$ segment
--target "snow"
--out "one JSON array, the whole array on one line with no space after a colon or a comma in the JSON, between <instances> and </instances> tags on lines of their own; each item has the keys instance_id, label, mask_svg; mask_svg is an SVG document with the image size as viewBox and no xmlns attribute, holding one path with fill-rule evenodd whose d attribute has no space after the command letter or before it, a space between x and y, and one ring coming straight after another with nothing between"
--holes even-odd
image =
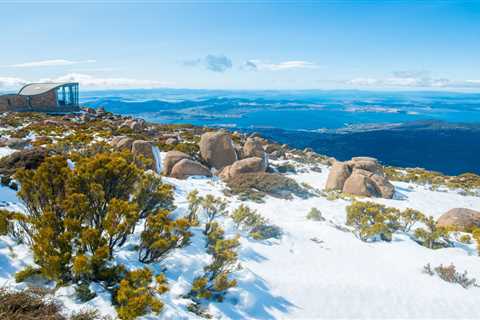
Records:
<instances>
[{"instance_id":1,"label":"snow","mask_svg":"<svg viewBox=\"0 0 480 320\"><path fill-rule=\"evenodd\" d=\"M160 174L162 169L162 161L163 161L160 150L159 150L158 146L154 145L152 145L152 151L154 158L155 164L155 168L156 172Z\"/></svg>"},{"instance_id":2,"label":"snow","mask_svg":"<svg viewBox=\"0 0 480 320\"><path fill-rule=\"evenodd\" d=\"M265 203L246 203L282 229L284 235L278 240L254 241L242 233L239 257L242 268L234 274L239 286L231 290L223 303L210 303L209 312L216 317L228 319L288 319L337 318L478 318L480 314L478 299L480 288L466 289L422 273L423 266L429 262L432 266L455 264L460 273L468 269L469 276L480 279L480 258L476 255L475 244L432 250L419 245L404 234L395 234L392 242L363 242L343 228L346 216L345 209L351 202L341 199L330 201L323 197L287 200L267 197ZM171 289L159 298L165 303L165 310L157 317L150 315L143 319L191 319L197 317L186 310L189 300L181 297L190 290L192 281L210 261L210 256L205 251L205 240L200 228L193 228L192 244L174 252L162 262L148 265L156 272L165 271ZM455 191L431 191L427 187L399 182L394 182L397 192L395 199L365 199L401 209L410 207L436 217L454 207L480 209L480 197L458 195ZM0 283L20 288L25 284L15 284L13 278L14 273L33 261L28 248L17 244L7 237L0 237ZM223 183L216 178L197 177L181 180L164 177L164 181L175 186L176 217L185 214L188 206L186 195L196 188L201 195L210 194L222 196ZM69 311L82 309L88 306L98 308L102 313L114 316L115 312L110 303L110 294L98 286L92 285L98 296L84 305L75 300L73 287L60 288L55 294ZM139 226L128 242L116 255L116 259L131 269L144 266L138 260L134 248L143 227ZM299 182L303 182L323 190L329 169L322 165L322 172L307 172L288 175ZM14 192L6 188L0 188L0 198L11 209L19 206ZM318 208L327 220L323 222L306 220L306 215L312 207ZM219 218L229 237L238 233L229 218ZM234 198L228 198L230 210L242 203ZM165 153L157 153L156 160L161 160Z\"/></svg>"},{"instance_id":3,"label":"snow","mask_svg":"<svg viewBox=\"0 0 480 320\"><path fill-rule=\"evenodd\" d=\"M12 149L8 147L0 147L0 158L5 157L17 151L17 150Z\"/></svg>"}]
</instances>

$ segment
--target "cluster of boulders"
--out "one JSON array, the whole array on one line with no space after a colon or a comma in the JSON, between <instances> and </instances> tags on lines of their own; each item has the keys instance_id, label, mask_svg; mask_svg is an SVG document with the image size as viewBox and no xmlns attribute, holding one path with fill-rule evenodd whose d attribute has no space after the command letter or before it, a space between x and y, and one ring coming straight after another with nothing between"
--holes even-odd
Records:
<instances>
[{"instance_id":1,"label":"cluster of boulders","mask_svg":"<svg viewBox=\"0 0 480 320\"><path fill-rule=\"evenodd\" d=\"M326 190L338 190L344 193L361 196L372 197L392 198L395 191L394 187L385 176L383 168L375 158L367 157L355 157L350 160L345 162L335 161L332 166L325 187Z\"/></svg>"},{"instance_id":2,"label":"cluster of boulders","mask_svg":"<svg viewBox=\"0 0 480 320\"><path fill-rule=\"evenodd\" d=\"M143 140L136 140L132 138L123 136L116 136L111 140L111 145L118 150L127 150L131 151L135 158L141 156L147 159L151 160L148 168L154 170L156 169L155 158L153 152L153 145L151 142Z\"/></svg>"},{"instance_id":3,"label":"cluster of boulders","mask_svg":"<svg viewBox=\"0 0 480 320\"><path fill-rule=\"evenodd\" d=\"M243 173L265 172L268 165L268 158L261 143L254 138L248 138L241 149L237 150L229 133L225 131L215 131L202 134L199 144L201 163L193 159L187 154L177 151L168 151L163 161L163 175L182 179L196 175L211 176L212 172L219 175L222 179L226 180Z\"/></svg>"},{"instance_id":4,"label":"cluster of boulders","mask_svg":"<svg viewBox=\"0 0 480 320\"><path fill-rule=\"evenodd\" d=\"M0 147L8 147L12 149L20 150L24 148L32 142L28 139L26 139L11 137L10 138L0 137Z\"/></svg>"}]
</instances>

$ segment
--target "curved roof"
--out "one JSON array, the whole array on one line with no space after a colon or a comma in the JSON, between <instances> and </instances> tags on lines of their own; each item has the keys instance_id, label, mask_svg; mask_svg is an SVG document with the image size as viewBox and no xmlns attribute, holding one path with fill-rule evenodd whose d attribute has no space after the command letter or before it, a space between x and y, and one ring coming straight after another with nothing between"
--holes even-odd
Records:
<instances>
[{"instance_id":1,"label":"curved roof","mask_svg":"<svg viewBox=\"0 0 480 320\"><path fill-rule=\"evenodd\" d=\"M67 85L75 84L78 85L78 83L72 83L66 82L64 83L36 83L28 84L21 88L18 94L18 95L27 96L32 96L42 94L62 86Z\"/></svg>"}]
</instances>

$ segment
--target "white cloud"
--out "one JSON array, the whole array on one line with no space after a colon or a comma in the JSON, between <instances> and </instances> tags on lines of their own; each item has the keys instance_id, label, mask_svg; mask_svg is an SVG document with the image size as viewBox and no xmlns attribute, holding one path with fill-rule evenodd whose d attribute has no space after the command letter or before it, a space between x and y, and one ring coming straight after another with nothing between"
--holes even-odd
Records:
<instances>
[{"instance_id":1,"label":"white cloud","mask_svg":"<svg viewBox=\"0 0 480 320\"><path fill-rule=\"evenodd\" d=\"M81 86L85 88L102 89L117 89L140 88L155 88L164 87L170 84L169 83L155 80L144 80L129 78L107 78L95 77L90 75L78 73L71 73L60 77L54 78L41 79L40 82L79 82Z\"/></svg>"},{"instance_id":2,"label":"white cloud","mask_svg":"<svg viewBox=\"0 0 480 320\"><path fill-rule=\"evenodd\" d=\"M79 64L94 63L97 61L91 59L87 60L75 60L57 59L54 59L50 60L46 60L29 62L9 65L8 67L19 68L26 68L43 67L64 66L76 65Z\"/></svg>"},{"instance_id":3,"label":"white cloud","mask_svg":"<svg viewBox=\"0 0 480 320\"><path fill-rule=\"evenodd\" d=\"M28 82L23 79L12 77L0 77L0 89L15 89L20 87L26 84Z\"/></svg>"},{"instance_id":4,"label":"white cloud","mask_svg":"<svg viewBox=\"0 0 480 320\"><path fill-rule=\"evenodd\" d=\"M272 63L264 62L260 60L253 59L245 61L242 67L244 70L255 71L259 70L278 71L297 69L316 69L320 67L317 64L312 62L300 60L294 60L286 61L278 63Z\"/></svg>"},{"instance_id":5,"label":"white cloud","mask_svg":"<svg viewBox=\"0 0 480 320\"><path fill-rule=\"evenodd\" d=\"M480 87L480 80L468 80L462 81L443 78L434 78L430 76L428 72L424 71L399 71L393 72L392 76L384 79L370 78L357 78L346 81L346 83L353 86L366 87L397 87L420 88L473 88Z\"/></svg>"},{"instance_id":6,"label":"white cloud","mask_svg":"<svg viewBox=\"0 0 480 320\"><path fill-rule=\"evenodd\" d=\"M216 72L224 72L231 68L232 68L233 64L231 59L224 55L213 55L209 54L203 58L192 60L183 61L183 65L188 66L202 66L208 70Z\"/></svg>"}]
</instances>

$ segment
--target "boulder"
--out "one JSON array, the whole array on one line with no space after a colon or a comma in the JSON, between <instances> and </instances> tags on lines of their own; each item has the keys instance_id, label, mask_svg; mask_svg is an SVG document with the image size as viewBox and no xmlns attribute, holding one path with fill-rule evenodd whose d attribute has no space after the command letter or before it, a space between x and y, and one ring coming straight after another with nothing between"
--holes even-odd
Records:
<instances>
[{"instance_id":1,"label":"boulder","mask_svg":"<svg viewBox=\"0 0 480 320\"><path fill-rule=\"evenodd\" d=\"M343 192L349 194L361 196L372 197L380 197L381 193L376 186L375 182L370 178L372 173L365 170L359 169L354 169L352 173L346 180L343 186Z\"/></svg>"},{"instance_id":2,"label":"boulder","mask_svg":"<svg viewBox=\"0 0 480 320\"><path fill-rule=\"evenodd\" d=\"M179 139L175 138L171 137L173 138L168 138L165 142L165 144L170 145L174 145L178 143L178 140Z\"/></svg>"},{"instance_id":3,"label":"boulder","mask_svg":"<svg viewBox=\"0 0 480 320\"><path fill-rule=\"evenodd\" d=\"M201 164L192 160L188 159L182 159L174 165L171 171L170 176L178 179L185 179L191 176L206 176L210 177L212 175L209 169Z\"/></svg>"},{"instance_id":4,"label":"boulder","mask_svg":"<svg viewBox=\"0 0 480 320\"><path fill-rule=\"evenodd\" d=\"M141 132L145 127L145 121L142 119L127 119L122 125L122 127L127 127L131 129L136 132Z\"/></svg>"},{"instance_id":5,"label":"boulder","mask_svg":"<svg viewBox=\"0 0 480 320\"><path fill-rule=\"evenodd\" d=\"M47 151L42 148L34 148L30 149L27 149L15 152L7 156L0 159L0 175L10 176L15 173L17 169L22 168L29 170L37 168L44 160L48 155Z\"/></svg>"},{"instance_id":6,"label":"boulder","mask_svg":"<svg viewBox=\"0 0 480 320\"><path fill-rule=\"evenodd\" d=\"M262 145L258 140L250 138L247 138L242 150L243 158L257 157L261 158L265 160L267 159L267 156Z\"/></svg>"},{"instance_id":7,"label":"boulder","mask_svg":"<svg viewBox=\"0 0 480 320\"><path fill-rule=\"evenodd\" d=\"M175 165L177 163L183 159L190 159L189 155L186 154L182 152L174 150L167 152L163 160L163 169L162 174L166 176L170 175L172 169Z\"/></svg>"},{"instance_id":8,"label":"boulder","mask_svg":"<svg viewBox=\"0 0 480 320\"><path fill-rule=\"evenodd\" d=\"M361 169L374 173L381 175L384 175L383 167L379 164L377 159L370 157L353 157L348 163L352 168L353 169Z\"/></svg>"},{"instance_id":9,"label":"boulder","mask_svg":"<svg viewBox=\"0 0 480 320\"><path fill-rule=\"evenodd\" d=\"M262 158L258 157L252 157L237 161L230 165L225 167L221 172L219 176L223 179L227 180L240 174L248 173L252 173L265 172L266 168L265 162Z\"/></svg>"},{"instance_id":10,"label":"boulder","mask_svg":"<svg viewBox=\"0 0 480 320\"><path fill-rule=\"evenodd\" d=\"M382 175L378 174L374 174L370 176L370 178L375 184L377 188L380 193L382 198L386 198L389 199L393 198L394 192L395 194L395 189L394 187L382 173Z\"/></svg>"},{"instance_id":11,"label":"boulder","mask_svg":"<svg viewBox=\"0 0 480 320\"><path fill-rule=\"evenodd\" d=\"M152 143L148 141L142 140L134 140L132 144L132 152L135 157L136 158L140 156L142 156L147 159L151 160L151 164L147 167L150 169L155 169L155 160L152 149Z\"/></svg>"},{"instance_id":12,"label":"boulder","mask_svg":"<svg viewBox=\"0 0 480 320\"><path fill-rule=\"evenodd\" d=\"M351 174L351 169L348 163L337 161L333 163L333 164L330 170L327 180L325 190L342 190L345 182Z\"/></svg>"},{"instance_id":13,"label":"boulder","mask_svg":"<svg viewBox=\"0 0 480 320\"><path fill-rule=\"evenodd\" d=\"M121 150L127 150L131 151L133 142L134 142L134 139L128 137L124 137L120 139L119 139L115 146L116 149Z\"/></svg>"},{"instance_id":14,"label":"boulder","mask_svg":"<svg viewBox=\"0 0 480 320\"><path fill-rule=\"evenodd\" d=\"M201 139L199 144L201 156L206 163L217 170L221 170L226 166L231 164L237 160L237 157L233 143L230 136L227 132L223 131L219 131L217 132L209 132L202 134Z\"/></svg>"},{"instance_id":15,"label":"boulder","mask_svg":"<svg viewBox=\"0 0 480 320\"><path fill-rule=\"evenodd\" d=\"M449 228L460 231L470 231L476 227L480 227L480 212L465 208L453 208L440 216L437 221L437 226Z\"/></svg>"}]
</instances>

